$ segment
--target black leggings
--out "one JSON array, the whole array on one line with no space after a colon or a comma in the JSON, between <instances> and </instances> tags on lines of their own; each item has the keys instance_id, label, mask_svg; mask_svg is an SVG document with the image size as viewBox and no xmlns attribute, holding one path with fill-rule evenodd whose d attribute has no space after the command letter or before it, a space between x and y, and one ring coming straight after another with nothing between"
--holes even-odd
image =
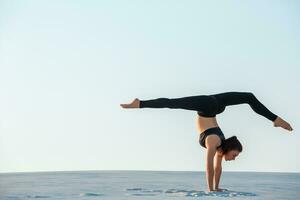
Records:
<instances>
[{"instance_id":1,"label":"black leggings","mask_svg":"<svg viewBox=\"0 0 300 200\"><path fill-rule=\"evenodd\" d=\"M202 95L192 96L177 98L161 98L146 100L140 100L140 108L162 108L181 109L192 110L197 111L198 115L205 117L214 117L218 114L222 113L225 110L226 106L241 104L245 103L249 104L254 111L258 114L263 116L272 121L273 121L278 117L269 110L257 99L253 93L249 92L226 92L224 93L215 94L209 95Z\"/></svg>"}]
</instances>

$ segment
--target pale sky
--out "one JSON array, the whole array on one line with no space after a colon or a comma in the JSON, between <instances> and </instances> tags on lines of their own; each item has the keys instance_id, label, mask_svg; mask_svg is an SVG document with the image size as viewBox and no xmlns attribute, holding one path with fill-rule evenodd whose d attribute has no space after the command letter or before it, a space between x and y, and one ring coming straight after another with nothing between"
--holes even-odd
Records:
<instances>
[{"instance_id":1,"label":"pale sky","mask_svg":"<svg viewBox=\"0 0 300 200\"><path fill-rule=\"evenodd\" d=\"M84 170L158 170L205 171L205 149L199 145L196 124L196 111L164 109L122 109L118 104L131 102L135 97L143 100L162 97L171 98L231 91L251 91L269 109L290 123L295 130L291 133L281 128L274 128L272 122L256 113L246 104L227 107L223 113L217 116L218 122L226 137L236 135L243 144L244 150L235 161L223 162L223 171L300 172L300 161L297 155L300 151L300 136L299 132L300 72L300 3L296 1L157 1L142 1L138 0L126 1L19 1L1 0L0 5L0 172L55 171Z\"/></svg>"}]
</instances>

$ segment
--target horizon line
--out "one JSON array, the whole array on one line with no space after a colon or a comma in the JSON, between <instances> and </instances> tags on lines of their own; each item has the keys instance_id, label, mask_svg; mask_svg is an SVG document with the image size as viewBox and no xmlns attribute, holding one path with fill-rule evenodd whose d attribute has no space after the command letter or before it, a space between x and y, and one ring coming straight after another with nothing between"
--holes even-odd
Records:
<instances>
[{"instance_id":1,"label":"horizon line","mask_svg":"<svg viewBox=\"0 0 300 200\"><path fill-rule=\"evenodd\" d=\"M0 172L0 176L2 174L12 174L29 173L27 174L34 173L55 173L64 172L66 173L71 172L69 173L76 172L95 172L99 171L123 172L129 171L131 172L135 171L136 172L207 172L205 171L184 170L164 170L138 169L105 169L101 170L59 170L47 171L49 170L41 171L14 171ZM300 171L251 171L247 170L243 171L244 170L238 171L236 171L227 170L221 172L225 172L242 173L240 172L247 173L300 173Z\"/></svg>"}]
</instances>

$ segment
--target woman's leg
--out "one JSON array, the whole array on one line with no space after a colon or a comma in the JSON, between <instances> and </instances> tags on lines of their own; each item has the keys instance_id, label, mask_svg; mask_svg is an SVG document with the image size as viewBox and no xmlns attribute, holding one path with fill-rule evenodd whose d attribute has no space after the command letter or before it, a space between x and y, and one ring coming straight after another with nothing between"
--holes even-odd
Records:
<instances>
[{"instance_id":1,"label":"woman's leg","mask_svg":"<svg viewBox=\"0 0 300 200\"><path fill-rule=\"evenodd\" d=\"M133 102L129 104L120 104L121 107L126 108L166 108L183 109L199 111L198 112L199 115L207 117L213 117L218 114L224 111L225 107L231 105L235 105L245 103L249 104L254 111L259 114L269 119L274 122L275 127L279 126L286 129L291 131L293 130L289 123L288 123L273 113L264 106L252 93L248 92L227 92L211 95L202 95L186 97L169 99L170 98L161 98L146 100L140 100L135 98Z\"/></svg>"},{"instance_id":2,"label":"woman's leg","mask_svg":"<svg viewBox=\"0 0 300 200\"><path fill-rule=\"evenodd\" d=\"M197 111L201 111L206 113L210 113L215 111L217 106L216 102L214 98L208 95L199 95L197 96L192 96L177 98L159 98L147 100L140 100L140 108L164 108L179 109L192 110Z\"/></svg>"},{"instance_id":3,"label":"woman's leg","mask_svg":"<svg viewBox=\"0 0 300 200\"><path fill-rule=\"evenodd\" d=\"M277 117L278 116L273 113L267 108L257 99L253 93L249 92L226 92L224 93L216 94L214 96L221 101L219 101L219 104L223 104L223 106L235 105L240 104L246 103L249 104L253 111L254 111L260 115L261 115L274 122Z\"/></svg>"},{"instance_id":4,"label":"woman's leg","mask_svg":"<svg viewBox=\"0 0 300 200\"><path fill-rule=\"evenodd\" d=\"M287 130L292 131L293 129L290 124L278 116L273 113L267 108L257 99L253 93L249 92L227 92L218 94L213 95L217 98L219 105L224 107L223 108L229 105L235 105L245 103L249 104L254 111L259 114L267 118L272 121L273 121L275 127L281 127Z\"/></svg>"}]
</instances>

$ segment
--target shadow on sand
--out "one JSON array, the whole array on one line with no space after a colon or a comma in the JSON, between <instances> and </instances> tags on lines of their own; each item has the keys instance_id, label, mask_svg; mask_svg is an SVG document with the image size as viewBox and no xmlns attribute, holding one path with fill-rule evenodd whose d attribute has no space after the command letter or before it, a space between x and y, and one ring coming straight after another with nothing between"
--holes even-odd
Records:
<instances>
[{"instance_id":1,"label":"shadow on sand","mask_svg":"<svg viewBox=\"0 0 300 200\"><path fill-rule=\"evenodd\" d=\"M157 190L152 190L141 188L129 188L125 190L131 194L129 195L138 196L155 196L163 193L171 195L179 196L196 197L208 196L217 197L242 197L257 196L256 194L249 192L242 192L238 191L226 190L219 192L209 192L205 191L189 190L177 189Z\"/></svg>"},{"instance_id":2,"label":"shadow on sand","mask_svg":"<svg viewBox=\"0 0 300 200\"><path fill-rule=\"evenodd\" d=\"M256 194L248 192L242 192L238 191L226 190L219 192L209 192L205 191L189 190L182 190L174 189L170 189L166 191L165 192L165 193L180 194L184 196L195 197L207 196L222 197L233 197L240 196L238 197L245 196L257 196Z\"/></svg>"}]
</instances>

